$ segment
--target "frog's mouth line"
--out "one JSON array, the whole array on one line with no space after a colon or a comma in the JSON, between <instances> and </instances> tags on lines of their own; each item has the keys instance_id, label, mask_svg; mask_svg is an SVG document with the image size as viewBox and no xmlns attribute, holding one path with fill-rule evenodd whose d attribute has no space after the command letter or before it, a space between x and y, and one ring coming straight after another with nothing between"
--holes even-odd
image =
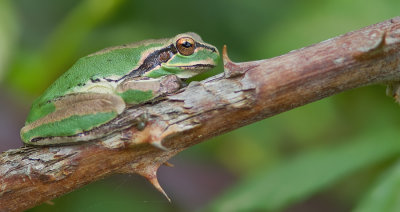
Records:
<instances>
[{"instance_id":1,"label":"frog's mouth line","mask_svg":"<svg viewBox=\"0 0 400 212\"><path fill-rule=\"evenodd\" d=\"M196 65L182 66L172 66L174 67L187 70L198 69L210 69L215 67L217 65L209 64L194 64Z\"/></svg>"}]
</instances>

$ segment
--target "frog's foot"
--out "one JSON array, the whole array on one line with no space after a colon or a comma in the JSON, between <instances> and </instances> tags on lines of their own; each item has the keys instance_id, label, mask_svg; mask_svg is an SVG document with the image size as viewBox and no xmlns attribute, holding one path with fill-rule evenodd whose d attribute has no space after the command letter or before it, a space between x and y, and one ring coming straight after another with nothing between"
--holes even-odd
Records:
<instances>
[{"instance_id":1,"label":"frog's foot","mask_svg":"<svg viewBox=\"0 0 400 212\"><path fill-rule=\"evenodd\" d=\"M136 128L141 131L146 127L149 117L149 115L145 112L135 119L136 124Z\"/></svg>"},{"instance_id":2,"label":"frog's foot","mask_svg":"<svg viewBox=\"0 0 400 212\"><path fill-rule=\"evenodd\" d=\"M386 91L386 93L387 95L392 97L394 98L396 102L400 104L400 82L395 82L388 84Z\"/></svg>"},{"instance_id":3,"label":"frog's foot","mask_svg":"<svg viewBox=\"0 0 400 212\"><path fill-rule=\"evenodd\" d=\"M160 80L160 88L158 92L160 94L167 94L175 92L179 90L180 88L185 86L185 84L178 76L174 75L167 75Z\"/></svg>"}]
</instances>

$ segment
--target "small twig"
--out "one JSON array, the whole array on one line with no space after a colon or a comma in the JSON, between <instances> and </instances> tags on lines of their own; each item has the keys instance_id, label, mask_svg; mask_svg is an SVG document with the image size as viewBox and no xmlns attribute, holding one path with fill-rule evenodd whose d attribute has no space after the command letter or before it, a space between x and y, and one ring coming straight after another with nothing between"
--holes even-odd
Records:
<instances>
[{"instance_id":1,"label":"small twig","mask_svg":"<svg viewBox=\"0 0 400 212\"><path fill-rule=\"evenodd\" d=\"M150 121L143 131L139 131L134 127L116 134L107 140L86 143L81 145L71 146L37 148L29 147L6 151L0 155L0 211L11 211L27 209L114 173L137 173L144 176L157 186L156 174L158 167L180 151L209 138L271 116L346 90L370 84L400 82L400 16L390 20L374 25L271 59L241 63L232 63L224 53L225 73L212 77L200 82L194 82L179 92L157 103L145 105L135 109L130 109L121 119L127 120L139 111L146 111L150 116ZM148 144L159 141L169 150L163 151Z\"/></svg>"}]
</instances>

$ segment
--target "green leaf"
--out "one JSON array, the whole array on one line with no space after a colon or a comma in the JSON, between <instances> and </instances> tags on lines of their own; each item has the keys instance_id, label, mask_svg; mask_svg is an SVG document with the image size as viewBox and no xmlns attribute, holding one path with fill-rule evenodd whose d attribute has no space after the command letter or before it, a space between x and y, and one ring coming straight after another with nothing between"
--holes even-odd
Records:
<instances>
[{"instance_id":1,"label":"green leaf","mask_svg":"<svg viewBox=\"0 0 400 212\"><path fill-rule=\"evenodd\" d=\"M210 210L219 211L251 211L253 210L274 211L278 210L305 199L315 193L331 185L363 168L376 164L399 154L400 150L399 133L397 129L390 130L374 131L371 133L367 133L360 137L344 143L338 146L315 150L304 153L292 159L277 165L275 168L261 171L255 175L244 179L239 184L223 195L212 204Z\"/></svg>"},{"instance_id":2,"label":"green leaf","mask_svg":"<svg viewBox=\"0 0 400 212\"><path fill-rule=\"evenodd\" d=\"M382 176L367 194L361 201L359 205L355 208L354 212L372 212L379 211L392 212L396 212L400 211L400 161L399 161L385 173Z\"/></svg>"}]
</instances>

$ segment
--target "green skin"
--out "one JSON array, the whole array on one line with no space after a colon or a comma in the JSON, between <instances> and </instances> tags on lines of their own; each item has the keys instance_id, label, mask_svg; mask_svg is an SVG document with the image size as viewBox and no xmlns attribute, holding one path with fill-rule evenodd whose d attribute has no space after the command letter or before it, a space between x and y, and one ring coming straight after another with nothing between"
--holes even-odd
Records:
<instances>
[{"instance_id":1,"label":"green skin","mask_svg":"<svg viewBox=\"0 0 400 212\"><path fill-rule=\"evenodd\" d=\"M180 79L186 79L216 66L219 56L218 50L213 46L203 42L196 33L184 33L170 39L148 40L137 43L108 48L80 59L66 72L61 76L33 103L25 125L21 130L21 137L24 143L32 145L51 145L75 143L104 137L108 132L89 133L94 129L108 123L124 111L127 106L147 102L159 96L174 92L180 88ZM193 47L194 51L189 55L178 48L178 40L184 38L194 40ZM170 86L163 86L168 82Z\"/></svg>"}]
</instances>

